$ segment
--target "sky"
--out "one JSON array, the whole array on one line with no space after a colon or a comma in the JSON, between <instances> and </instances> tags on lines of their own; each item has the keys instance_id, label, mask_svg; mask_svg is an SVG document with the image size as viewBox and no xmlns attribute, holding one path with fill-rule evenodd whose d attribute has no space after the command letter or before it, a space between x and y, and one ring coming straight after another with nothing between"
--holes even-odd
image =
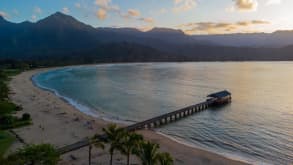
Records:
<instances>
[{"instance_id":1,"label":"sky","mask_svg":"<svg viewBox=\"0 0 293 165\"><path fill-rule=\"evenodd\" d=\"M278 30L289 30L293 29L293 0L0 0L0 15L9 21L14 22L22 22L27 20L35 22L59 11L72 16L80 21L95 27L132 27L144 30L148 30L154 27L163 27L183 30L187 34L218 34L235 33L272 32Z\"/></svg>"}]
</instances>

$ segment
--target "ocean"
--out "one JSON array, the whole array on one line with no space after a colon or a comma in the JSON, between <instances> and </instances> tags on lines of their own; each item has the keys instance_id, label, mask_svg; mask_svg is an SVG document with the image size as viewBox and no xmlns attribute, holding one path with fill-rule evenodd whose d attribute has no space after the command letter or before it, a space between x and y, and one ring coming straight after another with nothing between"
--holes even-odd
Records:
<instances>
[{"instance_id":1,"label":"ocean","mask_svg":"<svg viewBox=\"0 0 293 165\"><path fill-rule=\"evenodd\" d=\"M144 63L122 64L109 64L85 66L75 66L52 70L35 75L32 79L37 86L51 91L69 102L81 111L89 115L107 120L129 124L140 121L185 107L200 102L205 101L208 94L226 89L232 93L232 104L218 108L211 108L171 124L155 129L159 132L182 143L218 153L234 159L240 159L256 164L293 164L293 76L293 62L193 62L189 63Z\"/></svg>"}]
</instances>

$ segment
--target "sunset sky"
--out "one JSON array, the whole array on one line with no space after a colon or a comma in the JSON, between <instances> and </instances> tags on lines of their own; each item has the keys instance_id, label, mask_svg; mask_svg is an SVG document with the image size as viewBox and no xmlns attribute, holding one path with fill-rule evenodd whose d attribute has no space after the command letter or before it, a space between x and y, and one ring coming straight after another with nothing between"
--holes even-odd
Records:
<instances>
[{"instance_id":1,"label":"sunset sky","mask_svg":"<svg viewBox=\"0 0 293 165\"><path fill-rule=\"evenodd\" d=\"M1 0L0 5L0 14L8 20L14 22L21 22L27 20L35 22L56 12L59 11L72 16L83 22L91 25L95 27L135 27L143 30L147 30L153 27L163 27L181 29L190 34L215 34L224 33L271 32L279 29L284 30L293 29L293 0L27 0L23 1L15 0Z\"/></svg>"}]
</instances>

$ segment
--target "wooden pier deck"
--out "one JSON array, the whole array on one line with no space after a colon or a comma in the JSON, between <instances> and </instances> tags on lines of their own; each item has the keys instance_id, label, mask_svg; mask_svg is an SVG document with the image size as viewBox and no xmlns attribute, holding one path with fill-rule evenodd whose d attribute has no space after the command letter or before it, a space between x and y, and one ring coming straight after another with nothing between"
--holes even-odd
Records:
<instances>
[{"instance_id":1,"label":"wooden pier deck","mask_svg":"<svg viewBox=\"0 0 293 165\"><path fill-rule=\"evenodd\" d=\"M142 129L150 129L158 127L178 120L189 116L202 111L214 105L220 99L218 98L214 98L212 99L208 99L207 101L192 105L172 112L158 116L155 117L141 122L136 123L126 127L124 128L128 131L134 131ZM85 139L70 145L68 145L58 149L58 150L60 154L64 154L84 147L89 145L89 139ZM100 135L99 139L105 139L107 135L103 134L105 135ZM228 94L230 94L229 91ZM221 91L224 92L226 91Z\"/></svg>"}]
</instances>

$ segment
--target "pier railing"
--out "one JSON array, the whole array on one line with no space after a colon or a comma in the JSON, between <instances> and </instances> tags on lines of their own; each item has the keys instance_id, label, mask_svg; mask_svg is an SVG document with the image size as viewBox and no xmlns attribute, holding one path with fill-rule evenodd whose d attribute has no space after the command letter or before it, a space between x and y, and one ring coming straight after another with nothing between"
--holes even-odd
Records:
<instances>
[{"instance_id":1,"label":"pier railing","mask_svg":"<svg viewBox=\"0 0 293 165\"><path fill-rule=\"evenodd\" d=\"M180 119L194 114L195 113L202 111L206 109L212 105L214 101L208 101L204 102L189 106L172 112L155 117L141 122L136 123L125 128L126 129L129 131L133 131L141 129L148 129L158 127L175 121Z\"/></svg>"}]
</instances>

